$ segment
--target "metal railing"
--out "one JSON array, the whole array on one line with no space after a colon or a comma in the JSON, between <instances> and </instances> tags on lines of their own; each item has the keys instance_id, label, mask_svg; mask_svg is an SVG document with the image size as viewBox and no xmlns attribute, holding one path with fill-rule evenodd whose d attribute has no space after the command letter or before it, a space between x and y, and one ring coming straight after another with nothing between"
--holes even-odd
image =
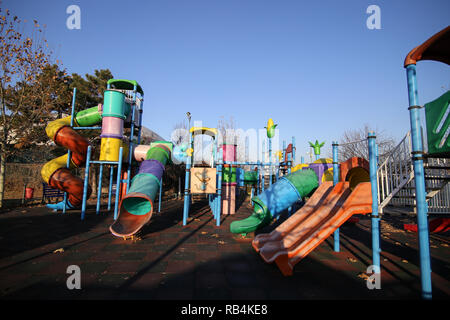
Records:
<instances>
[{"instance_id":1,"label":"metal railing","mask_svg":"<svg viewBox=\"0 0 450 320\"><path fill-rule=\"evenodd\" d=\"M412 146L410 132L408 132L398 145L388 154L384 156L377 169L379 210L381 213L386 205L404 206L415 206L415 187L414 172L411 157ZM450 165L450 159L440 158L427 158L424 166L425 170L425 180L427 192L428 213L433 214L441 214L450 213L450 184L448 184L450 173L449 167Z\"/></svg>"}]
</instances>

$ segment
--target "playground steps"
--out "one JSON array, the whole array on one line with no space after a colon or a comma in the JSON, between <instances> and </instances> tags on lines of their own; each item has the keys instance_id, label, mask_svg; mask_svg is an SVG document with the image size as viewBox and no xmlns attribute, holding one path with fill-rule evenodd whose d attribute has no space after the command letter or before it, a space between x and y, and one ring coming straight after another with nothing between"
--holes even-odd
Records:
<instances>
[{"instance_id":1,"label":"playground steps","mask_svg":"<svg viewBox=\"0 0 450 320\"><path fill-rule=\"evenodd\" d=\"M379 208L381 213L387 205L400 206L414 206L415 200L415 186L413 165L410 157L412 149L409 131L402 140L389 154L384 156L384 160L380 162L377 172ZM430 213L443 213L450 210L450 186L448 183L450 180L450 159L444 158L437 158L424 154L424 161L425 184L427 193L426 198Z\"/></svg>"},{"instance_id":2,"label":"playground steps","mask_svg":"<svg viewBox=\"0 0 450 320\"><path fill-rule=\"evenodd\" d=\"M303 207L269 234L259 234L252 242L253 247L267 263L275 262L280 270L285 276L292 275L294 266L325 240L339 227L355 214L366 214L372 212L371 186L370 182L364 182L357 185L353 191L350 190L348 182L339 182L334 188L330 182L321 185Z\"/></svg>"}]
</instances>

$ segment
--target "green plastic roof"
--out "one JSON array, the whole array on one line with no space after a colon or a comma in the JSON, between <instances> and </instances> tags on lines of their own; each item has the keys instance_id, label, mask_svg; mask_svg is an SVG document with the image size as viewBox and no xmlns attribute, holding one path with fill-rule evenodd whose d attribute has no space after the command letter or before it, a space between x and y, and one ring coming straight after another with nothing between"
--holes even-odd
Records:
<instances>
[{"instance_id":1,"label":"green plastic roof","mask_svg":"<svg viewBox=\"0 0 450 320\"><path fill-rule=\"evenodd\" d=\"M135 80L117 79L111 79L106 83L111 86L110 87L114 89L127 90L133 90L135 85L137 88L137 92L139 92L143 97L144 93L140 85Z\"/></svg>"}]
</instances>

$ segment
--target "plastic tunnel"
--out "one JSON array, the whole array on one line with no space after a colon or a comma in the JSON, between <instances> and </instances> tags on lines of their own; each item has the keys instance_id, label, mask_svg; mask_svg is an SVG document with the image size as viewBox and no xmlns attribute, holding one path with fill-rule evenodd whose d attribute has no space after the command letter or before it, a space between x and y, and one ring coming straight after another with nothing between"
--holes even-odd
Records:
<instances>
[{"instance_id":1,"label":"plastic tunnel","mask_svg":"<svg viewBox=\"0 0 450 320\"><path fill-rule=\"evenodd\" d=\"M265 226L271 222L273 218L277 217L280 213L287 209L296 202L309 195L319 186L317 174L312 170L300 170L285 176L281 178L262 193L252 199L254 206L254 213L248 218L238 221L231 222L230 231L233 233L248 233Z\"/></svg>"},{"instance_id":2,"label":"plastic tunnel","mask_svg":"<svg viewBox=\"0 0 450 320\"><path fill-rule=\"evenodd\" d=\"M164 172L164 167L171 160L172 144L169 142L160 142L148 150L145 160L141 164L137 175L132 179L128 193L123 198L120 203L120 211L117 219L110 227L111 234L121 237L127 237L132 235L139 231L151 218L154 206L154 200L160 188L160 182Z\"/></svg>"}]
</instances>

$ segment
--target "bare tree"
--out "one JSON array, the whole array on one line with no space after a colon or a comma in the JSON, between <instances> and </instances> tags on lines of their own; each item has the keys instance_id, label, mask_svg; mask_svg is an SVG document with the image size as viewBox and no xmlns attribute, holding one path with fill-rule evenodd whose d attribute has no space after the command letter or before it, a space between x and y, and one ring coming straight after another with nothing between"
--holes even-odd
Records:
<instances>
[{"instance_id":1,"label":"bare tree","mask_svg":"<svg viewBox=\"0 0 450 320\"><path fill-rule=\"evenodd\" d=\"M180 144L188 142L189 137L188 132L187 124L185 120L184 120L177 123L173 126L173 130L172 132L171 139L175 146L176 145L180 145Z\"/></svg>"},{"instance_id":2,"label":"bare tree","mask_svg":"<svg viewBox=\"0 0 450 320\"><path fill-rule=\"evenodd\" d=\"M218 122L218 126L217 126L220 135L219 140L219 145L223 143L234 144L237 146L236 151L236 161L245 161L245 145L246 143L245 138L242 134L242 130L237 130L237 126L236 122L232 116L227 119L223 116L221 116Z\"/></svg>"},{"instance_id":3,"label":"bare tree","mask_svg":"<svg viewBox=\"0 0 450 320\"><path fill-rule=\"evenodd\" d=\"M394 139L383 130L378 129L373 129L366 123L363 128L357 129L349 129L345 131L339 141L339 146L338 153L339 161L344 161L352 157L359 157L369 159L368 150L368 144L367 140L368 134L371 131L375 132L376 138L376 142L378 146L378 154L381 156L387 153L395 147L396 143Z\"/></svg>"},{"instance_id":4,"label":"bare tree","mask_svg":"<svg viewBox=\"0 0 450 320\"><path fill-rule=\"evenodd\" d=\"M50 61L52 53L48 48L47 42L44 38L42 29L35 19L32 31L29 36L23 34L23 21L16 16L12 16L9 10L0 9L0 142L0 208L2 205L4 190L5 174L7 157L13 154L15 150L25 148L37 142L42 142L44 138L42 126L50 117L53 110L61 111L69 107L70 96L66 90L68 86L67 74L56 65L52 66Z\"/></svg>"}]
</instances>

